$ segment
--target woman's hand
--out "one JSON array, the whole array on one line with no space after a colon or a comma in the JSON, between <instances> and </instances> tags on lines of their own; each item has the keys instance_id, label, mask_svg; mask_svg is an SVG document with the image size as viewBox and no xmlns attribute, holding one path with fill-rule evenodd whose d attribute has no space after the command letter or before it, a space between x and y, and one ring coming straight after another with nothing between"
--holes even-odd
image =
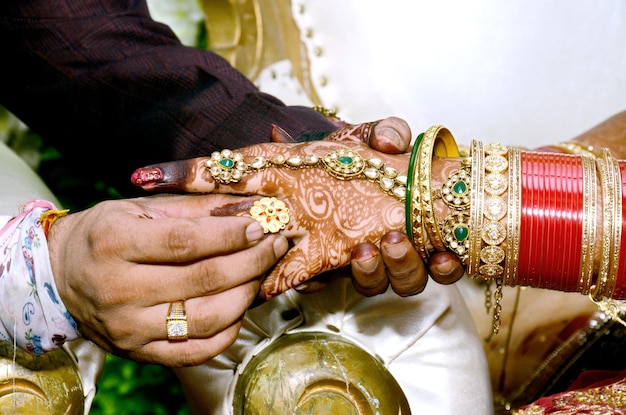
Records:
<instances>
[{"instance_id":1,"label":"woman's hand","mask_svg":"<svg viewBox=\"0 0 626 415\"><path fill-rule=\"evenodd\" d=\"M404 225L384 236L378 245L368 240L357 244L351 252L351 266L353 281L356 289L364 295L370 296L385 292L389 284L397 294L404 296L417 294L425 288L428 278L427 269L412 246L411 240L402 232ZM325 141L333 141L367 143L370 147L380 149L387 153L393 154L405 152L410 144L410 129L403 120L391 117L380 121L344 127L331 134ZM209 192L213 190L210 183L211 178L203 177L198 188L194 183L197 170L192 162L179 162L154 166L155 176L151 168L139 169L133 176L133 182L147 190L167 192L168 191ZM454 255L446 253L437 253L432 256L430 271L436 281L447 284L458 280L464 273L462 265ZM299 284L295 287L304 291L316 291L325 285L323 275L313 279L307 280L307 284ZM278 128L272 138L278 142L293 142L290 137L283 135ZM401 156L408 160L408 153ZM251 188L249 193L255 193Z\"/></svg>"},{"instance_id":2,"label":"woman's hand","mask_svg":"<svg viewBox=\"0 0 626 415\"><path fill-rule=\"evenodd\" d=\"M352 280L356 289L365 296L372 296L385 292L390 285L398 295L407 296L419 293L425 288L428 277L424 266L405 233L393 231L383 237L379 246L369 242L360 243L352 250L351 267ZM406 121L396 117L389 117L382 120L352 125L337 119L332 119L340 128L325 138L329 141L348 141L365 143L372 148L387 154L398 154L410 151L411 131ZM324 288L330 276L320 275L294 288L302 292L314 292ZM271 138L274 142L293 143L298 142L276 126Z\"/></svg>"},{"instance_id":3,"label":"woman's hand","mask_svg":"<svg viewBox=\"0 0 626 415\"><path fill-rule=\"evenodd\" d=\"M392 231L383 237L379 245L369 242L358 243L351 253L351 266L353 281L356 289L364 295L369 296L383 293L390 284L395 292L403 296L418 294L425 288L428 278L427 270L404 232ZM391 117L380 121L344 127L327 137L326 141L346 141L367 143L370 147L379 149L391 154L406 152L410 143L410 129L403 120ZM192 177L196 172L195 168L188 162L170 163L137 170L132 179L134 183L148 190L165 192L170 191L184 191L199 192L212 191L208 182L201 183L199 188L194 187ZM436 253L431 258L430 272L436 281L447 284L456 281L463 275L464 269L456 257L448 253ZM319 276L295 287L302 291L316 291L325 285L325 276ZM277 128L272 139L277 142L294 142ZM151 175L153 170L158 171L155 176ZM158 166L164 166L163 171Z\"/></svg>"},{"instance_id":4,"label":"woman's hand","mask_svg":"<svg viewBox=\"0 0 626 415\"><path fill-rule=\"evenodd\" d=\"M223 211L241 198L224 195L160 196L103 202L90 209L58 219L51 229L49 237L50 256L57 287L64 304L79 325L80 332L108 352L135 360L172 366L183 366L200 364L225 350L237 337L242 316L257 297L262 275L288 250L288 243L284 236L277 234L266 236L257 221L242 217L215 217L214 213ZM188 319L189 340L184 342L167 341L166 325L169 303L177 300L185 300Z\"/></svg>"},{"instance_id":5,"label":"woman's hand","mask_svg":"<svg viewBox=\"0 0 626 415\"><path fill-rule=\"evenodd\" d=\"M405 232L392 231L383 236L379 247L367 241L357 245L352 252L351 270L354 286L362 295L371 296L385 292L389 285L398 294L402 296L414 295L423 291L428 280L428 272L437 283L450 284L459 280L464 274L464 267L455 255L449 252L433 253L428 268L424 265ZM404 120L396 117L389 117L380 121L352 126L347 126L330 135L327 139L334 141L349 141L362 142L379 151L389 154L400 154L410 150L411 138L411 130Z\"/></svg>"},{"instance_id":6,"label":"woman's hand","mask_svg":"<svg viewBox=\"0 0 626 415\"><path fill-rule=\"evenodd\" d=\"M290 218L281 233L293 242L293 246L285 256L271 271L262 284L262 296L270 298L290 288L300 285L314 276L349 265L353 248L359 243L368 242L377 245L385 234L393 230L402 231L405 227L405 203L381 189L381 180L370 181L365 179L343 180L333 177L334 169L319 162L315 167L288 167L290 158L299 157L305 166L307 157L316 156L321 159L336 151L353 150L354 158L378 159L390 168L396 167L400 175L406 174L409 154L389 155L377 152L363 144L352 142L315 141L303 144L282 144L270 143L251 146L237 151L250 166L255 156L263 156L270 160L274 157L282 157L286 160L282 167L268 167L256 173L245 173L238 183L230 182L230 177L217 183L206 163L209 158L198 158L185 161L160 164L153 172L149 169L137 171L133 178L134 183L146 182L141 177L150 177L153 173L163 178L143 187L192 192L219 192L244 195L257 195L257 200L247 199L234 203L224 209L224 215L238 215L251 216L250 212L268 223L280 227L283 212ZM216 161L215 165L229 164L228 153L222 152L226 157ZM236 170L227 168L224 174L228 175ZM258 196L274 197L278 199L262 199ZM254 202L261 205L253 209Z\"/></svg>"}]
</instances>

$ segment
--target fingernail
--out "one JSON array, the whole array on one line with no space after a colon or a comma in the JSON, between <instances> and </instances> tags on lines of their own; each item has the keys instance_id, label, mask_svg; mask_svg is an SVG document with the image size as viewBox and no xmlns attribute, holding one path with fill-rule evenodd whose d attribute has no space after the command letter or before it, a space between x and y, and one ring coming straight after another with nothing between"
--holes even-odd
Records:
<instances>
[{"instance_id":1,"label":"fingernail","mask_svg":"<svg viewBox=\"0 0 626 415\"><path fill-rule=\"evenodd\" d=\"M402 144L402 140L400 136L399 132L392 128L381 128L381 130L376 132L378 136L381 136L386 137L389 141L397 147L398 147Z\"/></svg>"},{"instance_id":2,"label":"fingernail","mask_svg":"<svg viewBox=\"0 0 626 415\"><path fill-rule=\"evenodd\" d=\"M272 123L271 140L272 142L285 143L291 143L295 141L290 134L280 127Z\"/></svg>"},{"instance_id":3,"label":"fingernail","mask_svg":"<svg viewBox=\"0 0 626 415\"><path fill-rule=\"evenodd\" d=\"M289 245L287 239L283 236L278 236L274 242L273 246L276 257L282 257L287 251L289 247Z\"/></svg>"},{"instance_id":4,"label":"fingernail","mask_svg":"<svg viewBox=\"0 0 626 415\"><path fill-rule=\"evenodd\" d=\"M261 226L258 222L254 222L249 225L246 229L246 238L247 238L249 242L256 242L262 239L264 235L264 232Z\"/></svg>"},{"instance_id":5,"label":"fingernail","mask_svg":"<svg viewBox=\"0 0 626 415\"><path fill-rule=\"evenodd\" d=\"M401 243L396 243L398 244L392 244L386 245L385 244L384 249L388 255L392 258L397 259L401 258L407 254L407 249L406 245Z\"/></svg>"},{"instance_id":6,"label":"fingernail","mask_svg":"<svg viewBox=\"0 0 626 415\"><path fill-rule=\"evenodd\" d=\"M141 168L137 169L132 173L131 178L131 182L136 185L141 187L148 186L152 184L161 182L164 176L163 172L160 168L152 167L148 167L146 168Z\"/></svg>"},{"instance_id":7,"label":"fingernail","mask_svg":"<svg viewBox=\"0 0 626 415\"><path fill-rule=\"evenodd\" d=\"M405 240L408 240L406 234L403 233L399 231L391 231L385 235L384 236L382 240L382 241L385 245L390 244L397 244Z\"/></svg>"},{"instance_id":8,"label":"fingernail","mask_svg":"<svg viewBox=\"0 0 626 415\"><path fill-rule=\"evenodd\" d=\"M451 274L455 269L455 264L451 262L444 262L440 263L431 263L431 267L433 271L437 272L439 275L443 276L447 276Z\"/></svg>"},{"instance_id":9,"label":"fingernail","mask_svg":"<svg viewBox=\"0 0 626 415\"><path fill-rule=\"evenodd\" d=\"M375 271L377 266L378 266L378 262L377 258L371 258L366 260L356 261L353 263L362 271L368 273Z\"/></svg>"},{"instance_id":10,"label":"fingernail","mask_svg":"<svg viewBox=\"0 0 626 415\"><path fill-rule=\"evenodd\" d=\"M298 291L304 291L308 289L308 284L304 283L299 285L293 288Z\"/></svg>"}]
</instances>

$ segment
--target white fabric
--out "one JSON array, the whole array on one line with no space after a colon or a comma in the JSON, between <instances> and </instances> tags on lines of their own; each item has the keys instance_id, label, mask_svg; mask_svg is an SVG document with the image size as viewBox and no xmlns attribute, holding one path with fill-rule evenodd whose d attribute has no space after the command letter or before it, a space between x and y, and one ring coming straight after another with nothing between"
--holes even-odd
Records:
<instances>
[{"instance_id":1,"label":"white fabric","mask_svg":"<svg viewBox=\"0 0 626 415\"><path fill-rule=\"evenodd\" d=\"M462 142L468 144L471 139L535 146L567 140L614 114L626 108L626 55L622 52L626 43L626 2L616 0L599 2L591 0L531 0L517 1L475 0L406 1L402 0L292 0L293 16L301 32L301 42L306 46L312 81L324 105L337 109L340 116L351 122L369 121L393 115L405 118L413 129L414 135L434 124L444 124ZM274 82L284 82L276 77L256 80L261 89L275 91ZM281 97L287 102L300 102L300 96L283 89Z\"/></svg>"},{"instance_id":2,"label":"white fabric","mask_svg":"<svg viewBox=\"0 0 626 415\"><path fill-rule=\"evenodd\" d=\"M455 288L430 283L421 295L403 298L390 291L383 295L367 298L355 292L348 277L336 280L323 291L315 294L301 294L292 290L248 312L241 332L235 344L222 354L204 365L176 370L183 383L195 414L231 414L233 394L238 375L253 356L284 333L316 331L338 334L364 347L372 355L379 356L403 389L414 414L492 414L493 410L485 356L471 319L462 299Z\"/></svg>"}]
</instances>

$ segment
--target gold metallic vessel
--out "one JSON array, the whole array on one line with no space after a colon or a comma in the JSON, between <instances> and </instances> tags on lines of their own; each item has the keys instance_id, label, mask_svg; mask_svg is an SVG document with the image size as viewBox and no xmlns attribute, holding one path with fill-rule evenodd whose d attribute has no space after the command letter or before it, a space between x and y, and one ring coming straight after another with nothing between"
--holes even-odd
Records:
<instances>
[{"instance_id":1,"label":"gold metallic vessel","mask_svg":"<svg viewBox=\"0 0 626 415\"><path fill-rule=\"evenodd\" d=\"M319 332L301 332L284 335L276 340L251 359L239 377L235 390L233 415L269 414L278 415L330 414L355 415L410 415L408 402L399 385L379 360L360 347L337 335Z\"/></svg>"}]
</instances>

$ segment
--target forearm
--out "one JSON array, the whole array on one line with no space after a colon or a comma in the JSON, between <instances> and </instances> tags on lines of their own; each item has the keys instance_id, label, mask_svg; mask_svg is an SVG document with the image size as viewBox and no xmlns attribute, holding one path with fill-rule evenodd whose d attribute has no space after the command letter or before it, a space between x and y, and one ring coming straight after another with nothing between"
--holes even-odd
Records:
<instances>
[{"instance_id":1,"label":"forearm","mask_svg":"<svg viewBox=\"0 0 626 415\"><path fill-rule=\"evenodd\" d=\"M613 156L619 159L626 159L626 110L616 114L581 134L566 142L560 143L556 143L552 146L545 146L539 150L556 151L574 154L587 154L594 157L602 147L610 149Z\"/></svg>"},{"instance_id":2,"label":"forearm","mask_svg":"<svg viewBox=\"0 0 626 415\"><path fill-rule=\"evenodd\" d=\"M337 207L337 218L346 210L357 217L340 217L338 228L320 234L378 237L373 232L367 236L364 224L360 233L346 231L347 225L355 223L372 224L382 217L381 225L386 225L394 206L392 198L371 195L358 211L351 208L359 195L367 192L367 184L354 184L348 200L340 201L344 190L343 180L366 179L380 185L381 190L398 199L401 195L384 173L389 167L400 173L407 171L406 199L406 229L425 263L437 251L453 251L467 267L469 276L500 280L507 285L520 285L593 294L595 298L612 297L623 298L625 282L618 278L626 257L620 250L625 234L622 230L624 211L623 195L626 190L626 162L618 161L605 152L598 160L582 156L530 151L473 141L471 156L464 159L456 157L453 139L446 129L438 127L428 130L415 148L407 167L401 160L389 158L382 167L369 168L381 164L377 156L360 163L350 152L344 157L326 149L293 150L303 161L310 150L321 160L308 165L294 164L290 168L318 168L339 181L330 181L322 187L337 187L336 200L323 205ZM278 177L262 175L249 180L241 191L267 193L279 188L278 196L298 191L287 183L294 182L311 191L316 184L305 182L313 173L300 177L293 173L277 173ZM221 186L230 184L222 177L221 161L215 160L206 167ZM304 218L318 207L297 205L294 199L289 206L298 218ZM269 165L242 169L242 173L265 170ZM204 174L195 185L200 189L206 178ZM274 158L261 149L256 154ZM287 158L290 151L277 151ZM334 171L332 160L336 160L338 171ZM270 163L269 170L282 167ZM375 205L378 215L368 209ZM255 150L243 150L251 155Z\"/></svg>"}]
</instances>

